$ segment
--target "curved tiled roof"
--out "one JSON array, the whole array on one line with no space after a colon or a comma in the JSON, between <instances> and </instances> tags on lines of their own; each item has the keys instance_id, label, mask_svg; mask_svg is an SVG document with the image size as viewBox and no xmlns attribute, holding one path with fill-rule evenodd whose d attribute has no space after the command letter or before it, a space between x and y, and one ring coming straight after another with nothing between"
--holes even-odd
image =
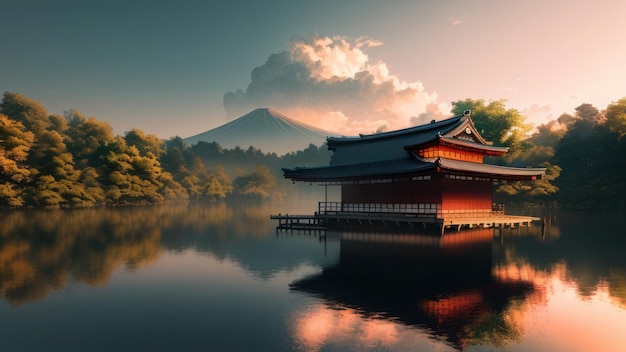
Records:
<instances>
[{"instance_id":1,"label":"curved tiled roof","mask_svg":"<svg viewBox=\"0 0 626 352\"><path fill-rule=\"evenodd\" d=\"M451 137L439 137L443 142L465 147L476 149L480 150L489 154L497 155L501 155L509 151L509 147L504 147L482 144L472 142L457 138Z\"/></svg>"},{"instance_id":2,"label":"curved tiled roof","mask_svg":"<svg viewBox=\"0 0 626 352\"><path fill-rule=\"evenodd\" d=\"M433 122L429 124L421 125L403 129L386 132L364 135L366 134L360 134L359 136L349 137L327 137L327 143L330 149L331 147L339 145L358 144L392 138L396 139L399 137L403 137L409 135L424 134L428 134L428 136L433 137L440 133L444 133L457 126L463 117L468 115L459 115L444 120Z\"/></svg>"},{"instance_id":3,"label":"curved tiled roof","mask_svg":"<svg viewBox=\"0 0 626 352\"><path fill-rule=\"evenodd\" d=\"M438 159L424 159L415 157L415 159L403 159L350 165L311 167L297 167L293 169L283 168L284 176L295 181L317 182L350 180L408 176L423 174L429 174L434 172L472 174L477 176L511 180L529 180L541 177L545 172L545 168L521 168L469 162L442 158Z\"/></svg>"},{"instance_id":4,"label":"curved tiled roof","mask_svg":"<svg viewBox=\"0 0 626 352\"><path fill-rule=\"evenodd\" d=\"M328 166L284 169L284 176L295 181L328 182L364 179L377 179L398 176L429 174L440 172L451 174L461 173L497 179L520 180L529 180L538 178L545 173L545 168L516 168L449 159L427 159L418 157L413 149L423 146L428 146L434 143L447 143L463 148L469 148L487 155L501 155L507 152L508 148L489 145L480 135L474 126L469 111L464 114L440 121L405 129L356 137L327 137L328 148L334 152Z\"/></svg>"},{"instance_id":5,"label":"curved tiled roof","mask_svg":"<svg viewBox=\"0 0 626 352\"><path fill-rule=\"evenodd\" d=\"M457 171L465 173L472 173L479 174L483 176L492 177L498 179L531 179L533 176L539 178L545 173L546 168L523 168L503 166L489 164L479 163L448 159L439 159L439 165L442 170Z\"/></svg>"},{"instance_id":6,"label":"curved tiled roof","mask_svg":"<svg viewBox=\"0 0 626 352\"><path fill-rule=\"evenodd\" d=\"M381 162L334 166L308 167L297 167L293 169L283 168L284 176L295 181L310 181L314 182L321 181L337 181L353 179L365 179L389 177L396 175L411 174L422 173L426 171L434 170L436 167L435 163L407 158L403 159L383 161Z\"/></svg>"},{"instance_id":7,"label":"curved tiled roof","mask_svg":"<svg viewBox=\"0 0 626 352\"><path fill-rule=\"evenodd\" d=\"M327 142L328 148L334 152L330 160L330 165L345 165L401 159L406 158L408 153L405 149L406 146L428 143L456 128L468 120L469 116L465 115L462 115L433 123L400 130L368 135L363 135L359 137L331 137L327 138Z\"/></svg>"}]
</instances>

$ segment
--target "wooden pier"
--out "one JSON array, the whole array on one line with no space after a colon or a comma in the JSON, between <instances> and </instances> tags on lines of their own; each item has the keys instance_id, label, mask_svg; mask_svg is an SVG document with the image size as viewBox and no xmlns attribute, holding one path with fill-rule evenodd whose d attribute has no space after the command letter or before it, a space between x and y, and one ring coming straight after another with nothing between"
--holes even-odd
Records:
<instances>
[{"instance_id":1,"label":"wooden pier","mask_svg":"<svg viewBox=\"0 0 626 352\"><path fill-rule=\"evenodd\" d=\"M328 228L320 223L321 218L315 215L289 215L287 214L283 215L280 214L276 215L271 215L270 218L274 220L278 220L279 224L277 229L290 230L325 230Z\"/></svg>"},{"instance_id":2,"label":"wooden pier","mask_svg":"<svg viewBox=\"0 0 626 352\"><path fill-rule=\"evenodd\" d=\"M421 231L425 229L436 229L439 234L443 235L446 229L459 231L463 228L504 228L529 227L532 221L541 220L537 217L506 215L494 212L494 214L467 216L451 216L440 218L430 216L416 216L412 214L375 214L359 213L299 215L280 214L269 216L274 220L278 220L277 230L322 231L339 227L346 227L353 226L364 228L387 229L391 230L402 229L413 229Z\"/></svg>"}]
</instances>

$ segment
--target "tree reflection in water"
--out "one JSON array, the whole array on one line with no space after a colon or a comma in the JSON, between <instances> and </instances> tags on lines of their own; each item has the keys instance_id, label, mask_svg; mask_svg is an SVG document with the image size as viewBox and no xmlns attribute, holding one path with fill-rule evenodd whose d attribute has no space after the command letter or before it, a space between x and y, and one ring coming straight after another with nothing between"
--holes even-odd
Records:
<instances>
[{"instance_id":1,"label":"tree reflection in water","mask_svg":"<svg viewBox=\"0 0 626 352\"><path fill-rule=\"evenodd\" d=\"M170 249L179 250L195 245L197 238L209 234L213 245L232 237L266 236L272 232L267 218L268 210L263 206L250 206L236 210L225 204L211 204L210 206L198 205L64 210L37 210L8 212L0 215L0 276L0 296L12 304L19 304L44 298L50 291L64 288L69 278L94 286L107 284L114 270L121 266L128 270L135 270L156 261L164 250L163 243Z\"/></svg>"},{"instance_id":2,"label":"tree reflection in water","mask_svg":"<svg viewBox=\"0 0 626 352\"><path fill-rule=\"evenodd\" d=\"M607 288L611 299L623 307L626 300L626 258L623 254L626 247L626 238L623 234L621 221L624 217L623 212L603 212L561 211L549 221L545 233L541 234L540 227L532 227L527 231L509 231L505 236L504 244L495 247L494 267L498 270L502 268L525 268L524 273L532 272L535 277L551 276L560 278L575 287L581 299L586 300L593 296L600 290Z\"/></svg>"}]
</instances>

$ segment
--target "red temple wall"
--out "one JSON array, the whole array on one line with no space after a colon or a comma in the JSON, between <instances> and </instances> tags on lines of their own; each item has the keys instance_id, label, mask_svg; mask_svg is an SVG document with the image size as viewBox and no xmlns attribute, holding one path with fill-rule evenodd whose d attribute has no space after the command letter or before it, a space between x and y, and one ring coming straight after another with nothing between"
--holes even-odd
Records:
<instances>
[{"instance_id":1,"label":"red temple wall","mask_svg":"<svg viewBox=\"0 0 626 352\"><path fill-rule=\"evenodd\" d=\"M490 212L492 208L492 190L493 186L491 181L471 181L451 179L443 179L442 209L443 213L459 213L477 211L481 211Z\"/></svg>"},{"instance_id":2,"label":"red temple wall","mask_svg":"<svg viewBox=\"0 0 626 352\"><path fill-rule=\"evenodd\" d=\"M444 178L422 181L411 181L392 183L342 185L342 203L390 203L399 204L422 203L440 203L443 214L477 212L490 212L492 208L492 181L473 181Z\"/></svg>"},{"instance_id":3,"label":"red temple wall","mask_svg":"<svg viewBox=\"0 0 626 352\"><path fill-rule=\"evenodd\" d=\"M391 183L385 183L383 184L364 184L342 185L342 203L393 203L392 193L393 194Z\"/></svg>"},{"instance_id":4,"label":"red temple wall","mask_svg":"<svg viewBox=\"0 0 626 352\"><path fill-rule=\"evenodd\" d=\"M342 203L397 203L401 204L420 203L440 203L442 199L441 194L441 179L431 180L409 181L392 183L372 184L364 184L342 185Z\"/></svg>"},{"instance_id":5,"label":"red temple wall","mask_svg":"<svg viewBox=\"0 0 626 352\"><path fill-rule=\"evenodd\" d=\"M403 187L397 191L398 193L402 193L411 197L408 203L440 203L442 198L441 197L441 179L435 179L433 180L412 182L412 186ZM405 191L405 189L409 189L409 192Z\"/></svg>"}]
</instances>

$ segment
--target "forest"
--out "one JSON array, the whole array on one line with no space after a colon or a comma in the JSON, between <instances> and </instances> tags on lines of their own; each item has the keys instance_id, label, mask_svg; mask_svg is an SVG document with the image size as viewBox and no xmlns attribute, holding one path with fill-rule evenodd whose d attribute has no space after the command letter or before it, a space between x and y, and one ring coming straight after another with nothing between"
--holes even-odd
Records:
<instances>
[{"instance_id":1,"label":"forest","mask_svg":"<svg viewBox=\"0 0 626 352\"><path fill-rule=\"evenodd\" d=\"M523 115L517 109L507 109L504 100L492 101L487 103L483 100L468 100L453 102L453 114L459 114L466 109L471 109L474 123L485 139L498 145L511 147L509 152L494 163L521 167L532 166L546 166L546 175L536 182L502 182L497 187L493 198L499 202L514 202L547 205L578 209L605 209L624 208L626 204L626 140L622 137L626 136L626 97L608 105L605 110L600 110L590 104L585 103L578 106L573 113L563 113L556 119L535 127L526 123Z\"/></svg>"},{"instance_id":2,"label":"forest","mask_svg":"<svg viewBox=\"0 0 626 352\"><path fill-rule=\"evenodd\" d=\"M253 148L223 149L219 144L202 142L189 146L179 136L164 140L136 129L125 132L124 136L114 135L111 126L93 117L87 117L75 110L66 111L63 115L50 114L39 102L14 92L5 92L0 106L0 208L42 207L40 208L111 206L149 204L179 201L214 201L223 199L259 201L282 198L295 187L282 178L281 168L299 165L327 165L331 153L326 147L311 145L307 149L280 156ZM547 168L546 176L535 182L503 182L496 187L495 198L500 202L517 202L579 208L624 208L626 199L626 146L623 138L626 134L626 97L600 110L589 104L581 104L572 114L564 113L555 120L535 127L525 122L525 117L518 110L507 108L504 100L490 101L468 99L452 102L454 115L471 108L473 122L486 140L511 148L506 156L488 162L518 166L543 166Z\"/></svg>"}]
</instances>

